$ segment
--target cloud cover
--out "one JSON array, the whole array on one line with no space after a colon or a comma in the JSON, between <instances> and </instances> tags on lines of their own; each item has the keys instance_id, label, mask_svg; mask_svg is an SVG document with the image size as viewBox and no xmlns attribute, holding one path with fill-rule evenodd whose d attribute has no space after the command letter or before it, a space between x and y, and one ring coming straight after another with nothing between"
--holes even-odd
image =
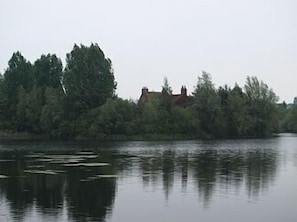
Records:
<instances>
[{"instance_id":1,"label":"cloud cover","mask_svg":"<svg viewBox=\"0 0 297 222\"><path fill-rule=\"evenodd\" d=\"M254 75L261 79L274 89L281 101L292 102L294 96L297 96L296 84L297 80L297 2L293 0L263 0L259 1L251 0L242 1L234 0L189 0L185 1L163 0L128 0L124 1L116 0L103 1L97 0L78 1L78 0L49 1L27 0L0 1L0 26L1 34L0 49L0 72L3 73L13 52L18 50L33 63L41 54L56 53L64 62L66 53L70 52L74 43L88 45L95 41L112 61L118 86L117 93L120 97L138 99L142 87L146 86L152 90L160 90L163 83L163 79L166 75L174 93L179 92L181 85L186 85L191 93L199 75L203 69L212 74L213 81L217 87L226 84L233 86L236 81L241 87L245 81L247 75Z\"/></svg>"}]
</instances>

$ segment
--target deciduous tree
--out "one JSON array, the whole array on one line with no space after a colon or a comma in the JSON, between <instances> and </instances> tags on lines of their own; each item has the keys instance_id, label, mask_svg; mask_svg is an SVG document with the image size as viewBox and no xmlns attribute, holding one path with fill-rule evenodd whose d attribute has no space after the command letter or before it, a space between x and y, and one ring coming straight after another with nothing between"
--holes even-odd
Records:
<instances>
[{"instance_id":1,"label":"deciduous tree","mask_svg":"<svg viewBox=\"0 0 297 222\"><path fill-rule=\"evenodd\" d=\"M73 50L67 54L67 58L66 60L67 64L63 78L63 82L66 92L66 108L68 113L72 113L74 117L76 117L104 104L108 98L111 98L114 94L116 87L111 60L107 58L97 44L91 44L90 48L83 45L78 46L74 44Z\"/></svg>"},{"instance_id":2,"label":"deciduous tree","mask_svg":"<svg viewBox=\"0 0 297 222\"><path fill-rule=\"evenodd\" d=\"M198 82L193 94L194 94L194 98L195 102L194 106L197 118L197 123L199 123L198 132L201 136L205 137L212 136L220 136L222 127L225 127L222 118L222 112L220 104L220 100L211 78L210 74L204 71L203 71L201 77L198 77Z\"/></svg>"},{"instance_id":3,"label":"deciduous tree","mask_svg":"<svg viewBox=\"0 0 297 222\"><path fill-rule=\"evenodd\" d=\"M271 88L269 88L267 84L262 81L259 81L257 77L247 77L246 83L244 87L247 96L248 112L248 116L249 130L248 134L252 136L269 136L273 131L277 130L279 124L278 121L277 114L276 103L278 99L276 95Z\"/></svg>"}]
</instances>

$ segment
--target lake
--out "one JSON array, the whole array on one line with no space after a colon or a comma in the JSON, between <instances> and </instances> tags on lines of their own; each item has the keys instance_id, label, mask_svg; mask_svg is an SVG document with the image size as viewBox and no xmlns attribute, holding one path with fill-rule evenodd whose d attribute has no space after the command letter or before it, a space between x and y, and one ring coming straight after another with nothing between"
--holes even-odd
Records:
<instances>
[{"instance_id":1,"label":"lake","mask_svg":"<svg viewBox=\"0 0 297 222\"><path fill-rule=\"evenodd\" d=\"M278 137L266 139L223 140L211 140L144 142L51 142L29 141L0 141L0 221L44 222L51 221L78 221L135 222L195 222L199 221L242 222L297 222L297 136L293 134L282 134Z\"/></svg>"}]
</instances>

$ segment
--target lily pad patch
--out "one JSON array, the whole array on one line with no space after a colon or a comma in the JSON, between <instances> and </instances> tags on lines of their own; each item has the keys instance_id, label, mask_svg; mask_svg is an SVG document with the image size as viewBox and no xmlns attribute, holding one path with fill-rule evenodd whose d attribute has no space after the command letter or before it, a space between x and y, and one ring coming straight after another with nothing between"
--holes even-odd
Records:
<instances>
[{"instance_id":1,"label":"lily pad patch","mask_svg":"<svg viewBox=\"0 0 297 222\"><path fill-rule=\"evenodd\" d=\"M45 166L43 165L31 165L26 167L30 168L43 168Z\"/></svg>"},{"instance_id":2,"label":"lily pad patch","mask_svg":"<svg viewBox=\"0 0 297 222\"><path fill-rule=\"evenodd\" d=\"M109 178L118 178L118 176L116 175L94 175L96 176L92 176L85 179L81 179L80 181L82 182L86 182L93 181L98 179Z\"/></svg>"},{"instance_id":3,"label":"lily pad patch","mask_svg":"<svg viewBox=\"0 0 297 222\"><path fill-rule=\"evenodd\" d=\"M80 151L82 152L78 152L75 154L80 155L94 155L94 152L88 151Z\"/></svg>"},{"instance_id":4,"label":"lily pad patch","mask_svg":"<svg viewBox=\"0 0 297 222\"><path fill-rule=\"evenodd\" d=\"M5 179L9 177L5 175L0 175L0 179Z\"/></svg>"},{"instance_id":5,"label":"lily pad patch","mask_svg":"<svg viewBox=\"0 0 297 222\"><path fill-rule=\"evenodd\" d=\"M39 174L52 175L56 175L57 173L53 171L47 170L42 171L44 170L24 170L25 173Z\"/></svg>"},{"instance_id":6,"label":"lily pad patch","mask_svg":"<svg viewBox=\"0 0 297 222\"><path fill-rule=\"evenodd\" d=\"M73 164L63 164L63 166L70 167L98 167L111 165L108 163L75 163Z\"/></svg>"},{"instance_id":7,"label":"lily pad patch","mask_svg":"<svg viewBox=\"0 0 297 222\"><path fill-rule=\"evenodd\" d=\"M116 175L98 175L99 178L118 178L118 176Z\"/></svg>"}]
</instances>

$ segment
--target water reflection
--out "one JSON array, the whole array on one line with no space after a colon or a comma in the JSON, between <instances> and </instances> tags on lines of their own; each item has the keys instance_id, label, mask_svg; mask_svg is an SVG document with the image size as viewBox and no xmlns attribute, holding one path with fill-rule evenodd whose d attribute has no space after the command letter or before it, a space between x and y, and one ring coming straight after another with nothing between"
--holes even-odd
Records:
<instances>
[{"instance_id":1,"label":"water reflection","mask_svg":"<svg viewBox=\"0 0 297 222\"><path fill-rule=\"evenodd\" d=\"M96 221L100 221L105 218L106 214L112 210L112 206L114 201L116 182L115 178L93 180L88 182L80 181L81 179L86 177L90 172L85 172L85 169L81 168L77 170L68 171L67 175L67 179L66 196L68 204L71 208L71 217L76 221ZM95 170L95 174L101 174L100 170Z\"/></svg>"},{"instance_id":2,"label":"water reflection","mask_svg":"<svg viewBox=\"0 0 297 222\"><path fill-rule=\"evenodd\" d=\"M95 179L91 181L83 181L90 176L104 174L110 174L114 173L113 167L106 167L103 169L96 167L66 167L61 164L53 164L50 162L44 162L39 158L27 158L26 154L31 154L31 150L23 150L19 151L8 151L0 153L0 175L6 175L10 178L0 180L0 192L1 202L7 199L9 206L11 218L16 221L24 221L28 213L37 208L38 214L44 217L51 217L60 213L63 208L68 210L67 217L69 221L103 221L107 213L111 211L114 200L116 187L116 178ZM49 175L41 173L46 170L52 170L58 174ZM53 153L48 150L44 150L43 155L48 153L52 155ZM69 154L62 148L60 153ZM36 168L38 173L27 173L26 171L36 172ZM55 221L60 221L61 219L56 218ZM8 217L6 212L5 217Z\"/></svg>"},{"instance_id":3,"label":"water reflection","mask_svg":"<svg viewBox=\"0 0 297 222\"><path fill-rule=\"evenodd\" d=\"M180 180L184 191L185 191L189 182L195 184L200 200L207 206L210 201L212 196L217 188L223 190L232 192L239 189L244 182L249 197L257 197L263 191L269 188L274 180L277 167L277 151L270 149L259 149L244 151L239 150L235 151L225 150L221 151L209 149L204 150L200 150L195 153L189 154L187 151L183 152L172 150L165 150L163 153L157 152L151 157L142 158L139 165L141 173L143 175L143 182L144 186L153 186L159 183L155 182L162 180L163 190L167 200L174 183ZM150 185L149 181L156 181Z\"/></svg>"},{"instance_id":4,"label":"water reflection","mask_svg":"<svg viewBox=\"0 0 297 222\"><path fill-rule=\"evenodd\" d=\"M30 143L21 148L16 144L2 145L5 149L0 152L0 175L8 175L8 179L0 179L0 197L2 202L7 202L10 210L10 219L17 221L23 221L28 213L38 208L38 214L44 217L60 217L54 220L77 221L105 221L106 215L111 215L117 193L117 184L120 179L124 183L126 178L139 178L144 187L155 187L162 186L165 199L169 200L176 184L180 184L183 192L187 192L189 186L194 186L201 202L207 207L211 204L212 199L218 190L226 194L235 192L244 188L249 197L256 197L267 190L273 183L277 170L279 154L273 142L265 142L265 146L257 141L249 142L244 144L237 141L215 143L179 142L173 144L163 143L120 143L103 145L93 144L68 144L60 143L54 145ZM102 167L68 167L62 164L45 161L40 157L33 158L32 154L39 152L43 154L73 154L86 150L96 154L97 158L87 161L110 163L110 165ZM41 174L25 173L27 169L51 170L57 174ZM115 175L119 177L97 178L90 180L86 180L99 175ZM66 215L61 219L61 215L66 208ZM43 148L37 149L41 144Z\"/></svg>"}]
</instances>

